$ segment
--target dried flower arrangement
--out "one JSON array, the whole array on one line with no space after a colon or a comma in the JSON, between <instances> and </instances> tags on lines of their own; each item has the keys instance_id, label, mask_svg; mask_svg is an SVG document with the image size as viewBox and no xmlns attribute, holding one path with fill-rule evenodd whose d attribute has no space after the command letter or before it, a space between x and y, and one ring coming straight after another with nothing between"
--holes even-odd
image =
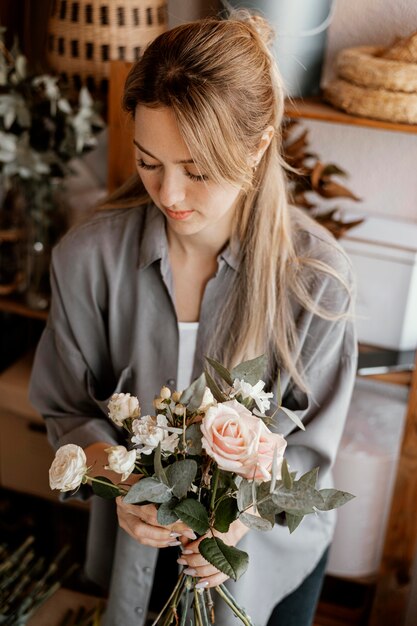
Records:
<instances>
[{"instance_id":1,"label":"dried flower arrangement","mask_svg":"<svg viewBox=\"0 0 417 626\"><path fill-rule=\"evenodd\" d=\"M319 159L318 155L309 150L308 130L304 129L299 133L294 133L296 127L299 127L299 122L289 119L284 126L284 154L287 162L293 170L289 172L290 184L290 192L293 203L309 212L313 218L328 229L337 238L342 237L349 229L362 223L363 219L348 221L342 220L341 212L338 207L323 211L307 197L307 193L312 192L323 198L348 198L354 201L361 200L346 187L333 179L333 176L346 177L347 173L337 165L332 163L326 164Z\"/></svg>"}]
</instances>

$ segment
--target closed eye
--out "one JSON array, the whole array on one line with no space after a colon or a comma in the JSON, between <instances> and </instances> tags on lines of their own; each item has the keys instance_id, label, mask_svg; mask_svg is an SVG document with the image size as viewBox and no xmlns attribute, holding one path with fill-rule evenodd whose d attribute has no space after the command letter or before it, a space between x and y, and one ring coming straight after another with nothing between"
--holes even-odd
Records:
<instances>
[{"instance_id":1,"label":"closed eye","mask_svg":"<svg viewBox=\"0 0 417 626\"><path fill-rule=\"evenodd\" d=\"M143 159L137 159L137 163L139 167L145 170L154 170L160 166L153 164L149 164L144 162Z\"/></svg>"},{"instance_id":2,"label":"closed eye","mask_svg":"<svg viewBox=\"0 0 417 626\"><path fill-rule=\"evenodd\" d=\"M199 182L203 182L208 180L208 176L203 174L201 175L197 175L193 174L186 170L185 169L185 173L188 178L193 181Z\"/></svg>"}]
</instances>

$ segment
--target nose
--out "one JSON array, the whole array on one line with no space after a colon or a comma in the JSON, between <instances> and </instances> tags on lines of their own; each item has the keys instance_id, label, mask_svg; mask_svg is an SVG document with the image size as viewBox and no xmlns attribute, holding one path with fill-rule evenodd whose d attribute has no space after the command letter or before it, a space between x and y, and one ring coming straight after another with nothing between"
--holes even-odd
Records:
<instances>
[{"instance_id":1,"label":"nose","mask_svg":"<svg viewBox=\"0 0 417 626\"><path fill-rule=\"evenodd\" d=\"M185 183L184 178L181 172L169 172L165 170L162 175L159 192L160 201L162 205L169 208L170 207L181 204L185 198Z\"/></svg>"}]
</instances>

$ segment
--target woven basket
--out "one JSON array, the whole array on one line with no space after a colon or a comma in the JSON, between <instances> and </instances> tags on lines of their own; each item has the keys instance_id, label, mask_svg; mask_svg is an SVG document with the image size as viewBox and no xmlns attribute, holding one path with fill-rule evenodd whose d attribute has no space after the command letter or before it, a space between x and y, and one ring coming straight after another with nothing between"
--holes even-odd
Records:
<instances>
[{"instance_id":1,"label":"woven basket","mask_svg":"<svg viewBox=\"0 0 417 626\"><path fill-rule=\"evenodd\" d=\"M330 83L324 90L324 98L335 106L344 110L351 114L376 119L402 123L417 124L417 93L409 94L401 92L390 91L382 89L371 89L366 87L355 85L342 79L338 79Z\"/></svg>"},{"instance_id":2,"label":"woven basket","mask_svg":"<svg viewBox=\"0 0 417 626\"><path fill-rule=\"evenodd\" d=\"M134 61L140 57L145 46L167 28L167 6L165 0L80 0L76 2L64 0L54 1L48 25L48 61L52 69L66 78L72 78L77 88L82 84L86 84L91 90L98 86L106 88L109 74L109 60L119 60Z\"/></svg>"},{"instance_id":3,"label":"woven basket","mask_svg":"<svg viewBox=\"0 0 417 626\"><path fill-rule=\"evenodd\" d=\"M417 63L417 31L407 38L398 40L394 45L387 49L382 52L381 56L385 58L395 60L402 61L410 63Z\"/></svg>"},{"instance_id":4,"label":"woven basket","mask_svg":"<svg viewBox=\"0 0 417 626\"><path fill-rule=\"evenodd\" d=\"M417 63L412 63L389 59L378 56L384 49L372 46L363 46L342 50L338 55L336 64L338 77L358 85L373 88L382 88L390 91L417 92Z\"/></svg>"}]
</instances>

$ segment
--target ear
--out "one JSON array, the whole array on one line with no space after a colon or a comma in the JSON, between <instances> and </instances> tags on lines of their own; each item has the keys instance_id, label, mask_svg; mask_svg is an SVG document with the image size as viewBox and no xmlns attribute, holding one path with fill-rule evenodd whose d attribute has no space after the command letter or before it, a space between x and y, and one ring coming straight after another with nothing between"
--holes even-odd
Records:
<instances>
[{"instance_id":1,"label":"ear","mask_svg":"<svg viewBox=\"0 0 417 626\"><path fill-rule=\"evenodd\" d=\"M257 151L250 157L249 162L250 166L256 168L261 160L264 153L270 144L274 136L275 132L274 128L272 126L268 126L264 131L261 137L258 147Z\"/></svg>"}]
</instances>

